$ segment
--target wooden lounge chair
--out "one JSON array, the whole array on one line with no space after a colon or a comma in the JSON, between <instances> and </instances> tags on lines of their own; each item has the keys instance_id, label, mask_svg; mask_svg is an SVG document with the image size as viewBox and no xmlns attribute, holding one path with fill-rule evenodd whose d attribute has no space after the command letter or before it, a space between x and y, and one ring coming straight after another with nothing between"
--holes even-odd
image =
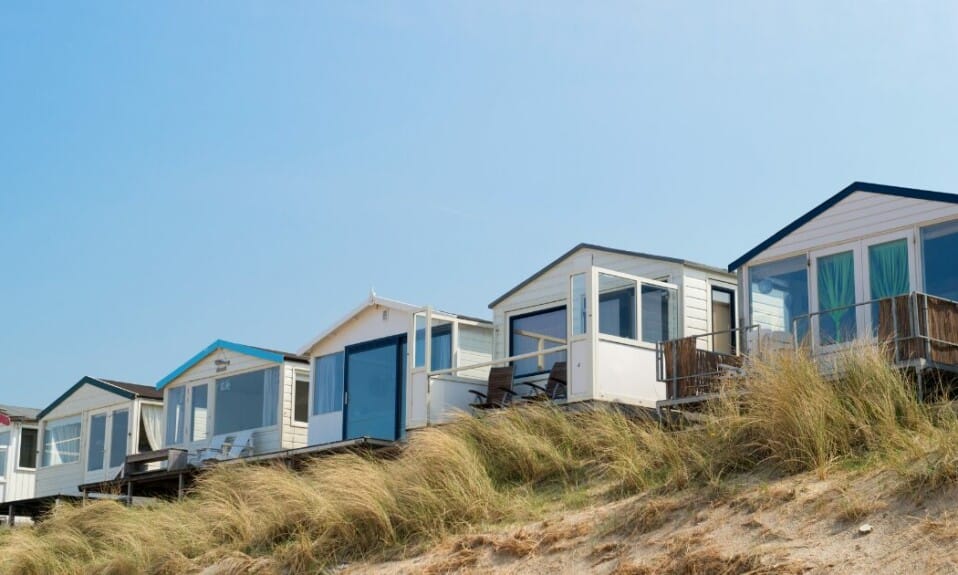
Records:
<instances>
[{"instance_id":1,"label":"wooden lounge chair","mask_svg":"<svg viewBox=\"0 0 958 575\"><path fill-rule=\"evenodd\" d=\"M550 371L548 379L544 387L535 383L529 382L521 382L520 385L524 385L532 388L533 394L523 397L524 400L537 401L548 400L550 401L563 400L567 398L567 362L563 361L559 361L554 363Z\"/></svg>"},{"instance_id":2,"label":"wooden lounge chair","mask_svg":"<svg viewBox=\"0 0 958 575\"><path fill-rule=\"evenodd\" d=\"M514 366L511 365L506 367L494 367L490 369L488 380L488 385L487 392L483 393L473 390L468 391L476 396L476 401L470 405L475 409L492 409L505 407L517 394L512 390L512 386L514 378Z\"/></svg>"}]
</instances>

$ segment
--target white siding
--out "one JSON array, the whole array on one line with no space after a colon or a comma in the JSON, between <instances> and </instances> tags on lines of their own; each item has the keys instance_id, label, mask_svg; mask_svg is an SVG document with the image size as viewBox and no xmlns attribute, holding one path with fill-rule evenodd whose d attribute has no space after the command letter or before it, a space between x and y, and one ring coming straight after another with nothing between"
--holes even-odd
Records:
<instances>
[{"instance_id":1,"label":"white siding","mask_svg":"<svg viewBox=\"0 0 958 575\"><path fill-rule=\"evenodd\" d=\"M474 326L459 324L458 348L458 366L468 366L487 362L492 359L493 335L492 326L487 325ZM456 373L458 377L479 379L485 381L488 376L489 367L468 370Z\"/></svg>"},{"instance_id":2,"label":"white siding","mask_svg":"<svg viewBox=\"0 0 958 575\"><path fill-rule=\"evenodd\" d=\"M358 314L314 346L310 351L310 355L314 358L342 351L347 346L388 336L408 333L411 325L411 313L376 304L363 310Z\"/></svg>"},{"instance_id":3,"label":"white siding","mask_svg":"<svg viewBox=\"0 0 958 575\"><path fill-rule=\"evenodd\" d=\"M18 467L21 441L21 434L24 424L20 422L14 422L8 427L0 427L0 432L10 432L10 441L7 453L6 472L5 476L0 477L0 501L12 501L33 498L35 488L35 470L23 469ZM36 429L36 423L28 423L25 427Z\"/></svg>"},{"instance_id":4,"label":"white siding","mask_svg":"<svg viewBox=\"0 0 958 575\"><path fill-rule=\"evenodd\" d=\"M286 362L283 369L282 402L282 413L281 417L282 431L282 449L294 449L308 445L307 431L308 427L308 422L297 422L293 421L294 413L295 389L295 375L298 370L306 375L306 379L310 380L310 369L308 364L301 364L297 362Z\"/></svg>"},{"instance_id":5,"label":"white siding","mask_svg":"<svg viewBox=\"0 0 958 575\"><path fill-rule=\"evenodd\" d=\"M958 217L958 205L954 204L858 191L852 194L754 257L749 263L778 259L784 256L801 253L914 226L928 221Z\"/></svg>"},{"instance_id":6,"label":"white siding","mask_svg":"<svg viewBox=\"0 0 958 575\"><path fill-rule=\"evenodd\" d=\"M681 335L685 336L702 334L710 332L709 303L710 298L709 289L709 277L706 272L694 269L686 268L684 272L684 278L681 284L683 294L682 301L684 308L679 310Z\"/></svg>"}]
</instances>

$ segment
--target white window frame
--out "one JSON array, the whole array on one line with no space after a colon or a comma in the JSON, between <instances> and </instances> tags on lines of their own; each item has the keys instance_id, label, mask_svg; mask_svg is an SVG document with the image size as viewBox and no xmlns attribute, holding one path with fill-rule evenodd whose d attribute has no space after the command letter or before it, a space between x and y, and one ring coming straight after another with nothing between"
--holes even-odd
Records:
<instances>
[{"instance_id":1,"label":"white window frame","mask_svg":"<svg viewBox=\"0 0 958 575\"><path fill-rule=\"evenodd\" d=\"M39 466L43 468L56 467L67 465L77 465L85 463L84 452L85 449L83 419L80 415L71 415L44 422L39 440ZM43 460L46 449L46 439L51 427L55 428L61 425L70 425L75 423L79 423L79 447L78 456L75 461L58 463L44 464Z\"/></svg>"},{"instance_id":2,"label":"white window frame","mask_svg":"<svg viewBox=\"0 0 958 575\"><path fill-rule=\"evenodd\" d=\"M308 428L309 420L311 415L310 390L312 383L311 369L297 368L292 369L292 377L293 383L291 391L290 425L294 427L304 428ZM296 419L297 383L299 375L304 375L306 383L306 399L307 403L306 410L306 421L300 421Z\"/></svg>"},{"instance_id":3,"label":"white window frame","mask_svg":"<svg viewBox=\"0 0 958 575\"><path fill-rule=\"evenodd\" d=\"M21 425L19 437L17 443L17 452L16 471L36 471L40 458L39 450L43 447L40 443L40 432L38 426L27 426ZM36 438L34 450L35 466L33 467L24 467L20 466L20 461L24 443L23 440L23 432L27 430L32 430L36 431Z\"/></svg>"}]
</instances>

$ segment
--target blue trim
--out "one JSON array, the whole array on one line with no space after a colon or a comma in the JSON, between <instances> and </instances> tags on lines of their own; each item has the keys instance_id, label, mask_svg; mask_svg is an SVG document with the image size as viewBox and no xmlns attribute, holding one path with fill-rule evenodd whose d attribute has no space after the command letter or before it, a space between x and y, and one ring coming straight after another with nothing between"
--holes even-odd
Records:
<instances>
[{"instance_id":1,"label":"blue trim","mask_svg":"<svg viewBox=\"0 0 958 575\"><path fill-rule=\"evenodd\" d=\"M788 225L728 265L728 272L734 272L754 257L767 249L794 231L853 193L858 191L924 200L958 204L958 195L954 194L910 188L883 185L864 182L854 182L841 191Z\"/></svg>"},{"instance_id":2,"label":"blue trim","mask_svg":"<svg viewBox=\"0 0 958 575\"><path fill-rule=\"evenodd\" d=\"M276 363L283 363L286 359L284 355L259 348L222 340L216 340L200 352L158 382L155 387L161 389L211 354L220 349L223 349L255 357Z\"/></svg>"},{"instance_id":3,"label":"blue trim","mask_svg":"<svg viewBox=\"0 0 958 575\"><path fill-rule=\"evenodd\" d=\"M105 391L113 393L127 399L134 399L136 394L125 389L118 387L88 376L85 376L48 406L37 414L36 418L38 421L62 403L71 395L84 385L91 385Z\"/></svg>"}]
</instances>

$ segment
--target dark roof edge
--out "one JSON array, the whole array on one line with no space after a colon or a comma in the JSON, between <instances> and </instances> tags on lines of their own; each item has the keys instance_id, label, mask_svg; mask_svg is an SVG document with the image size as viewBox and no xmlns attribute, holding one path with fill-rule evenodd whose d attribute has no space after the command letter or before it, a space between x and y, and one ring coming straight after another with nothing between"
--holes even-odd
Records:
<instances>
[{"instance_id":1,"label":"dark roof edge","mask_svg":"<svg viewBox=\"0 0 958 575\"><path fill-rule=\"evenodd\" d=\"M855 181L833 196L798 218L728 265L728 271L733 272L757 255L772 246L780 240L833 206L853 193L858 191L917 199L958 204L958 195L949 193Z\"/></svg>"},{"instance_id":2,"label":"dark roof edge","mask_svg":"<svg viewBox=\"0 0 958 575\"><path fill-rule=\"evenodd\" d=\"M678 258L614 248L584 242L575 246L505 293L490 303L487 307L492 308L540 277L576 252L585 249L590 249L628 256L646 258L689 266L724 274L729 272L721 268Z\"/></svg>"},{"instance_id":3,"label":"dark roof edge","mask_svg":"<svg viewBox=\"0 0 958 575\"><path fill-rule=\"evenodd\" d=\"M137 398L138 394L122 388L97 378L85 376L60 396L52 403L37 414L36 419L40 420L62 403L71 395L84 385L88 384L98 388L115 394L128 399L132 399Z\"/></svg>"}]
</instances>

